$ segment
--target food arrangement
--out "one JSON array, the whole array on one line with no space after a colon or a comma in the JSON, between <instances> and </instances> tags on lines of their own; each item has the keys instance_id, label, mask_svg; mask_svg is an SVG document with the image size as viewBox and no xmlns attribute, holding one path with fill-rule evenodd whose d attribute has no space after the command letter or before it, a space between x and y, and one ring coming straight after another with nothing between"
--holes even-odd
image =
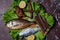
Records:
<instances>
[{"instance_id":1,"label":"food arrangement","mask_svg":"<svg viewBox=\"0 0 60 40\"><path fill-rule=\"evenodd\" d=\"M37 2L33 2L29 0L14 0L11 6L11 8L6 11L3 15L3 21L4 21L6 26L10 29L10 32L9 32L11 36L13 39L14 40L45 40L45 37L50 30L53 26L54 24L54 20L53 16L46 12L46 10L44 8L41 4Z\"/></svg>"}]
</instances>

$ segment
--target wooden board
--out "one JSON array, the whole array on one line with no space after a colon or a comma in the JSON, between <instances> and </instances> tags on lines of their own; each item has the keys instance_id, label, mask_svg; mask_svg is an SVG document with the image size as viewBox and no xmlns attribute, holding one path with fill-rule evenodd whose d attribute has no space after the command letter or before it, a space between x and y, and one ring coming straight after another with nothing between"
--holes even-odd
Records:
<instances>
[{"instance_id":1,"label":"wooden board","mask_svg":"<svg viewBox=\"0 0 60 40\"><path fill-rule=\"evenodd\" d=\"M60 11L60 1L59 0L36 0L36 1L40 2L44 6L47 12L54 16L55 19L55 24L54 27L51 29L51 31L49 32L48 35L46 36L46 40L60 40L60 12L59 11ZM2 18L2 15L10 7L10 5L12 3L12 0L0 0L0 40L12 40L12 38L10 37L10 35L9 35L9 29L8 28L7 29L2 20L3 18ZM35 0L34 0L35 1Z\"/></svg>"}]
</instances>

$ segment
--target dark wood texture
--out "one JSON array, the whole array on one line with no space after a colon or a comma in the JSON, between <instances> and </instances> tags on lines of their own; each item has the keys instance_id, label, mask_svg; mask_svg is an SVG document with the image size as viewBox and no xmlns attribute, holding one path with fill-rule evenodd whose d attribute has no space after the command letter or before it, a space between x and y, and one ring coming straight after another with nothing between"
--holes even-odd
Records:
<instances>
[{"instance_id":1,"label":"dark wood texture","mask_svg":"<svg viewBox=\"0 0 60 40\"><path fill-rule=\"evenodd\" d=\"M40 2L40 4L42 4L45 8L48 13L54 16L55 20L56 21L54 26L51 30L46 37L46 40L60 40L60 0L33 0L36 1ZM12 40L12 39L9 34L9 29L7 28L6 27L3 22L2 20L3 18L2 19L2 14L9 8L11 3L12 3L12 0L0 0L0 40Z\"/></svg>"}]
</instances>

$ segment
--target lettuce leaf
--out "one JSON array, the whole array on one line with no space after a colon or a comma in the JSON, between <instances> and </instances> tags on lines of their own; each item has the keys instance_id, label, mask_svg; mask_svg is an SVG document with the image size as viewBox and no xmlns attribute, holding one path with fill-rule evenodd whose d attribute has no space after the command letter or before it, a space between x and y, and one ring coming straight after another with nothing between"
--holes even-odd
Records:
<instances>
[{"instance_id":1,"label":"lettuce leaf","mask_svg":"<svg viewBox=\"0 0 60 40\"><path fill-rule=\"evenodd\" d=\"M32 9L35 10L35 4L36 3L32 2L31 1Z\"/></svg>"},{"instance_id":2,"label":"lettuce leaf","mask_svg":"<svg viewBox=\"0 0 60 40\"><path fill-rule=\"evenodd\" d=\"M17 37L19 37L20 39L23 38L18 35L20 31L21 33L21 30L20 30L10 30L10 34L11 36L14 40L18 40Z\"/></svg>"},{"instance_id":3,"label":"lettuce leaf","mask_svg":"<svg viewBox=\"0 0 60 40\"><path fill-rule=\"evenodd\" d=\"M25 15L29 17L32 16L30 14L32 13L29 12L24 12Z\"/></svg>"},{"instance_id":4,"label":"lettuce leaf","mask_svg":"<svg viewBox=\"0 0 60 40\"><path fill-rule=\"evenodd\" d=\"M18 6L21 0L13 0L13 4L12 2L11 6L13 8L16 6Z\"/></svg>"},{"instance_id":5,"label":"lettuce leaf","mask_svg":"<svg viewBox=\"0 0 60 40\"><path fill-rule=\"evenodd\" d=\"M12 10L10 9L11 10L7 10L3 15L3 21L6 23L11 20L14 19L18 18L18 16L16 14L13 9Z\"/></svg>"},{"instance_id":6,"label":"lettuce leaf","mask_svg":"<svg viewBox=\"0 0 60 40\"><path fill-rule=\"evenodd\" d=\"M44 40L45 37L43 33L41 32L43 31L39 31L35 34L36 40Z\"/></svg>"},{"instance_id":7,"label":"lettuce leaf","mask_svg":"<svg viewBox=\"0 0 60 40\"><path fill-rule=\"evenodd\" d=\"M50 15L48 16L47 14L48 18L47 16L46 19L48 23L51 27L54 25L54 18Z\"/></svg>"},{"instance_id":8,"label":"lettuce leaf","mask_svg":"<svg viewBox=\"0 0 60 40\"><path fill-rule=\"evenodd\" d=\"M38 2L35 2L35 10L40 10L40 7Z\"/></svg>"}]
</instances>

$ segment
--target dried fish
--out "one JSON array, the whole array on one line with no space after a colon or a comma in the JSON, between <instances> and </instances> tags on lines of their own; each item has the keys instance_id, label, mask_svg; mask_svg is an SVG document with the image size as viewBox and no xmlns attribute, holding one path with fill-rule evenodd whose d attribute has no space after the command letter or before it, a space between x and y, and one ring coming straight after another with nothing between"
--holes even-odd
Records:
<instances>
[{"instance_id":1,"label":"dried fish","mask_svg":"<svg viewBox=\"0 0 60 40\"><path fill-rule=\"evenodd\" d=\"M8 28L13 29L22 29L30 26L32 23L25 20L19 19L21 20L13 20L9 22L6 24Z\"/></svg>"},{"instance_id":2,"label":"dried fish","mask_svg":"<svg viewBox=\"0 0 60 40\"><path fill-rule=\"evenodd\" d=\"M28 36L33 34L40 30L40 28L27 28L23 30L19 33L19 36Z\"/></svg>"}]
</instances>

